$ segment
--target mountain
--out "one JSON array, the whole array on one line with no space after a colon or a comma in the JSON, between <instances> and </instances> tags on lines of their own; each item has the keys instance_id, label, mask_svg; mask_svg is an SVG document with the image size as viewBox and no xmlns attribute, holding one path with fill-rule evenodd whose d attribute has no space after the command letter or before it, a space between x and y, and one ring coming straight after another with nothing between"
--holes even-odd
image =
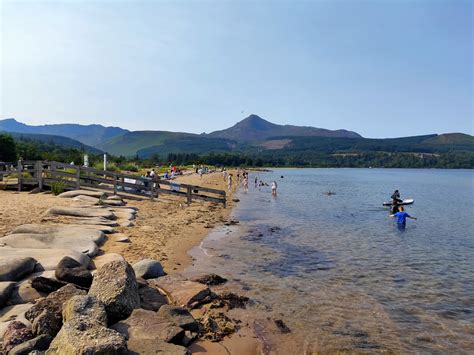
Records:
<instances>
[{"instance_id":1,"label":"mountain","mask_svg":"<svg viewBox=\"0 0 474 355\"><path fill-rule=\"evenodd\" d=\"M254 142L264 140L271 137L278 136L303 136L326 137L355 138L362 138L359 134L355 132L344 130L330 130L319 128L302 126L286 125L280 125L272 123L254 114L253 114L227 129L213 132L207 135L208 137L224 138L244 142Z\"/></svg>"},{"instance_id":2,"label":"mountain","mask_svg":"<svg viewBox=\"0 0 474 355\"><path fill-rule=\"evenodd\" d=\"M9 132L8 134L12 136L15 141L31 141L44 143L54 145L60 146L64 148L70 148L74 149L81 150L90 154L99 154L103 152L95 147L88 146L76 140L66 137L53 135L37 134L23 133Z\"/></svg>"},{"instance_id":3,"label":"mountain","mask_svg":"<svg viewBox=\"0 0 474 355\"><path fill-rule=\"evenodd\" d=\"M130 131L117 127L106 127L96 124L91 125L69 124L54 124L35 126L28 125L19 122L12 118L8 119L0 120L0 131L33 134L43 134L67 137L78 141L87 145L96 147L100 145L101 143L119 135L129 132Z\"/></svg>"}]
</instances>

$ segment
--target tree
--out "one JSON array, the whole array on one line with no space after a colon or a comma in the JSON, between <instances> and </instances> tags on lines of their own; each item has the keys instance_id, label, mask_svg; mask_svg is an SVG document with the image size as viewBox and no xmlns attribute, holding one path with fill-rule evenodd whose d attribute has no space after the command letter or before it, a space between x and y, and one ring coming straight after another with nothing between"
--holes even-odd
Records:
<instances>
[{"instance_id":1,"label":"tree","mask_svg":"<svg viewBox=\"0 0 474 355\"><path fill-rule=\"evenodd\" d=\"M8 162L12 162L16 160L17 156L16 146L15 142L11 136L9 135L4 134L0 134L0 161Z\"/></svg>"}]
</instances>

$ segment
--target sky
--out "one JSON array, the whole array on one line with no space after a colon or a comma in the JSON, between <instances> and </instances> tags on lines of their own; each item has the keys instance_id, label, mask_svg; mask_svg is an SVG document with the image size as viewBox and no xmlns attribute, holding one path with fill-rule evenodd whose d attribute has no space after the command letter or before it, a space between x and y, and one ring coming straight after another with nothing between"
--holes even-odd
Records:
<instances>
[{"instance_id":1,"label":"sky","mask_svg":"<svg viewBox=\"0 0 474 355\"><path fill-rule=\"evenodd\" d=\"M163 130L202 133L226 128L253 113L275 123L353 130L367 137L394 137L434 133L459 132L474 134L473 42L473 1L447 0L245 1L241 0L185 1L40 1L0 0L0 118L13 118L29 124L74 123L118 126L132 130Z\"/></svg>"}]
</instances>

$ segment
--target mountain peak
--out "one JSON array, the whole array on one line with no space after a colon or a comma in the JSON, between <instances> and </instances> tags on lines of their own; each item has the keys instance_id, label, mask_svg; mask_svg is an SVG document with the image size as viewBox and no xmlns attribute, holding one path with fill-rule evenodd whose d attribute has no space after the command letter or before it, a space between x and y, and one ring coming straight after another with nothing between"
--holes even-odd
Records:
<instances>
[{"instance_id":1,"label":"mountain peak","mask_svg":"<svg viewBox=\"0 0 474 355\"><path fill-rule=\"evenodd\" d=\"M255 114L252 114L247 117L233 126L227 129L210 133L209 136L213 137L231 139L231 140L252 142L264 140L271 137L284 136L310 136L333 137L346 137L351 138L360 137L358 133L342 130L331 131L330 130L312 127L306 127L287 125L280 125L272 123Z\"/></svg>"},{"instance_id":2,"label":"mountain peak","mask_svg":"<svg viewBox=\"0 0 474 355\"><path fill-rule=\"evenodd\" d=\"M260 131L274 128L276 125L264 119L257 115L253 114L252 114L247 117L233 126L232 128L241 128L255 130L260 130Z\"/></svg>"}]
</instances>

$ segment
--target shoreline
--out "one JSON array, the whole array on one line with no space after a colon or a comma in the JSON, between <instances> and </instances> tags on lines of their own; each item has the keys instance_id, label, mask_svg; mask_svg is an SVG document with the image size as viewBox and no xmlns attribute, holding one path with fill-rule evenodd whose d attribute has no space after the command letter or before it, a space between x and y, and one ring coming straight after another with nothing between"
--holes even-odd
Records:
<instances>
[{"instance_id":1,"label":"shoreline","mask_svg":"<svg viewBox=\"0 0 474 355\"><path fill-rule=\"evenodd\" d=\"M227 208L212 202L195 201L188 206L182 198L166 195L162 195L153 201L148 200L136 201L131 202L131 205L138 207L140 211L138 218L134 221L135 226L124 231L130 237L130 243L125 244L108 240L101 248L107 253L117 253L123 255L128 262L132 263L144 258L154 258L160 261L166 271L170 274L180 273L193 264L193 258L187 253L193 248L199 245L215 227L223 225L227 222L235 204L232 199L238 188L235 183L231 192L227 191L227 185L219 171L203 175L202 179L196 174L179 176L173 181L226 190L227 194Z\"/></svg>"}]
</instances>

